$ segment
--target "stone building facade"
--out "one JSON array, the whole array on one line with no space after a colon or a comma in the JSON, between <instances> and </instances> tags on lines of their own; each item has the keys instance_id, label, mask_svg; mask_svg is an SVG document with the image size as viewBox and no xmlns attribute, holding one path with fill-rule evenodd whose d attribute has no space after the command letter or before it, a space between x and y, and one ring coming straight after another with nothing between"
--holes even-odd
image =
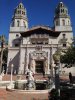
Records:
<instances>
[{"instance_id":1,"label":"stone building facade","mask_svg":"<svg viewBox=\"0 0 75 100\"><path fill-rule=\"evenodd\" d=\"M53 61L53 57L52 56L58 48L59 47L60 47L61 45L62 49L67 49L70 45L70 43L72 43L73 34L72 29L70 17L68 13L68 9L67 8L63 3L64 2L60 2L56 8L55 11L54 23L54 27L52 28L51 28L47 26L41 25L43 26L36 26L29 29L28 26L28 21L26 9L22 3L19 4L16 8L14 12L14 13L10 27L9 38L8 56L7 68L7 72L10 73L11 65L12 64L14 65L13 72L19 74L25 74L29 67L35 74L39 74L45 72L45 74L49 74L51 72L51 68L50 67Z\"/></svg>"}]
</instances>

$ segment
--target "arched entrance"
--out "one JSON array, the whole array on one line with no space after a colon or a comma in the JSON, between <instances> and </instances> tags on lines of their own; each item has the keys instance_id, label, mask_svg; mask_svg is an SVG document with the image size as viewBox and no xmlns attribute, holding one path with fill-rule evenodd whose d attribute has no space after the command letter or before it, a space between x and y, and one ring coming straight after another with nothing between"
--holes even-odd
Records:
<instances>
[{"instance_id":1,"label":"arched entrance","mask_svg":"<svg viewBox=\"0 0 75 100\"><path fill-rule=\"evenodd\" d=\"M46 73L46 72L48 69L48 58L47 53L43 51L41 52L37 52L33 51L35 52L30 53L30 69L33 70L34 73L38 74L42 73Z\"/></svg>"},{"instance_id":2,"label":"arched entrance","mask_svg":"<svg viewBox=\"0 0 75 100\"><path fill-rule=\"evenodd\" d=\"M35 60L36 64L35 69L36 73L43 73L44 71L44 61L42 60Z\"/></svg>"}]
</instances>

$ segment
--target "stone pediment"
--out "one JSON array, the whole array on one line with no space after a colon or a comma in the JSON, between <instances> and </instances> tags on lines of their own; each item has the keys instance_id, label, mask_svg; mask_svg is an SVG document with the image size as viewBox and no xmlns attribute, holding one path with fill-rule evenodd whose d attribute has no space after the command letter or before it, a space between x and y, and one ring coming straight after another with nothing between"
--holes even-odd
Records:
<instances>
[{"instance_id":1,"label":"stone pediment","mask_svg":"<svg viewBox=\"0 0 75 100\"><path fill-rule=\"evenodd\" d=\"M58 37L60 33L60 32L52 30L50 27L44 26L35 26L37 27L32 27L32 28L24 32L20 33L22 37L27 37L33 34L48 34L50 36L54 37Z\"/></svg>"}]
</instances>

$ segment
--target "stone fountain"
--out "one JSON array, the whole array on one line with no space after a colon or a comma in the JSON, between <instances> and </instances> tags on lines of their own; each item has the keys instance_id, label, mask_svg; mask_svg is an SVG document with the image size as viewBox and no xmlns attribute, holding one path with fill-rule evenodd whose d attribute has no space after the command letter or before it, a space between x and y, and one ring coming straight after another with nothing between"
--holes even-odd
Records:
<instances>
[{"instance_id":1,"label":"stone fountain","mask_svg":"<svg viewBox=\"0 0 75 100\"><path fill-rule=\"evenodd\" d=\"M26 88L28 90L35 90L35 85L34 74L30 69L27 73L26 77L27 81Z\"/></svg>"}]
</instances>

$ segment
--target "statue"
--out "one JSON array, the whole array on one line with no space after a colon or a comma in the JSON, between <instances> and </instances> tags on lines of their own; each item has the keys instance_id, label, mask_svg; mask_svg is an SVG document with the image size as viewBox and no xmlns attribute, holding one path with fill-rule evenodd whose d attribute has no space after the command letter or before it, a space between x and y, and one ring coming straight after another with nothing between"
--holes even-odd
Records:
<instances>
[{"instance_id":1,"label":"statue","mask_svg":"<svg viewBox=\"0 0 75 100\"><path fill-rule=\"evenodd\" d=\"M35 89L35 83L34 78L34 74L30 69L27 73L26 77L27 81L27 89L30 90Z\"/></svg>"},{"instance_id":2,"label":"statue","mask_svg":"<svg viewBox=\"0 0 75 100\"><path fill-rule=\"evenodd\" d=\"M6 70L3 70L0 76L0 80L1 82L4 75L4 71Z\"/></svg>"},{"instance_id":3,"label":"statue","mask_svg":"<svg viewBox=\"0 0 75 100\"><path fill-rule=\"evenodd\" d=\"M31 65L30 69L34 71L33 72L35 71L35 60L33 59L31 59Z\"/></svg>"}]
</instances>

